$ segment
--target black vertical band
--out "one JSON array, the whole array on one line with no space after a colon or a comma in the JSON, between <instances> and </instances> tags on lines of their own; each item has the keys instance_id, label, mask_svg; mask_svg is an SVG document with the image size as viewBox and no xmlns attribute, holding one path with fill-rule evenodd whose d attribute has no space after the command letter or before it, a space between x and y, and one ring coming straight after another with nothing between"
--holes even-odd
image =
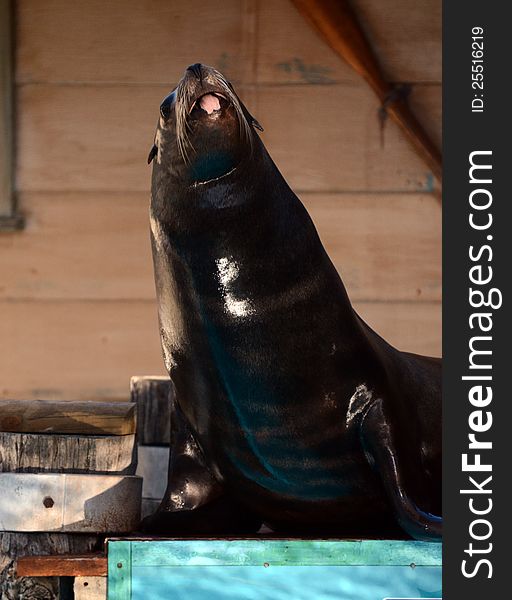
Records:
<instances>
[{"instance_id":1,"label":"black vertical band","mask_svg":"<svg viewBox=\"0 0 512 600\"><path fill-rule=\"evenodd\" d=\"M444 366L443 383L444 480L443 495L445 524L443 570L445 599L502 598L510 574L508 540L512 533L512 472L510 464L512 460L512 330L510 316L510 281L512 277L512 190L511 122L509 88L512 31L505 3L495 1L445 0L443 11L443 345Z\"/></svg>"}]
</instances>

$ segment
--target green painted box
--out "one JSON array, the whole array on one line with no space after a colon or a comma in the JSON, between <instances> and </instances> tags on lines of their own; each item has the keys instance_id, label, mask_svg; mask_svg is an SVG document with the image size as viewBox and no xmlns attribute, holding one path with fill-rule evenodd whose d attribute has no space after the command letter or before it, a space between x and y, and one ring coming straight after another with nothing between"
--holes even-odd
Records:
<instances>
[{"instance_id":1,"label":"green painted box","mask_svg":"<svg viewBox=\"0 0 512 600\"><path fill-rule=\"evenodd\" d=\"M441 544L393 540L342 541L338 540L283 540L260 539L206 540L108 540L108 600L328 600L383 600L387 598L441 598Z\"/></svg>"}]
</instances>

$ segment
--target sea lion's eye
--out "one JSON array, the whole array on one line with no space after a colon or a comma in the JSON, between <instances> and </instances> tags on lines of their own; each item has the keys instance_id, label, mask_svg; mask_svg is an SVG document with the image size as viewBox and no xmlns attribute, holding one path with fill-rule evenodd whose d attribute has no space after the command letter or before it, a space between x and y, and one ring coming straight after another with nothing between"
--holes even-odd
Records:
<instances>
[{"instance_id":1,"label":"sea lion's eye","mask_svg":"<svg viewBox=\"0 0 512 600\"><path fill-rule=\"evenodd\" d=\"M171 107L175 99L175 92L173 92L167 96L162 102L160 106L160 114L163 119L166 120L169 118L171 111Z\"/></svg>"},{"instance_id":2,"label":"sea lion's eye","mask_svg":"<svg viewBox=\"0 0 512 600\"><path fill-rule=\"evenodd\" d=\"M161 105L160 108L160 114L162 118L166 120L169 116L170 112L170 107L167 105Z\"/></svg>"},{"instance_id":3,"label":"sea lion's eye","mask_svg":"<svg viewBox=\"0 0 512 600\"><path fill-rule=\"evenodd\" d=\"M160 114L163 119L166 120L169 118L170 114L170 107L171 109L170 103L163 101L165 102L161 104L160 109Z\"/></svg>"}]
</instances>

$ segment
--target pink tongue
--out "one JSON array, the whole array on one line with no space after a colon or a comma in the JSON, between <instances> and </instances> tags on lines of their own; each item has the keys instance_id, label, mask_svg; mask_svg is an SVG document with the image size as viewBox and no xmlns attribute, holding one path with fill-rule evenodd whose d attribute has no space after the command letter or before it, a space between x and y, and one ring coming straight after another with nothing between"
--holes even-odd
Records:
<instances>
[{"instance_id":1,"label":"pink tongue","mask_svg":"<svg viewBox=\"0 0 512 600\"><path fill-rule=\"evenodd\" d=\"M200 99L200 107L209 114L210 114L217 110L220 110L220 104L219 99L215 96L211 94L207 94Z\"/></svg>"}]
</instances>

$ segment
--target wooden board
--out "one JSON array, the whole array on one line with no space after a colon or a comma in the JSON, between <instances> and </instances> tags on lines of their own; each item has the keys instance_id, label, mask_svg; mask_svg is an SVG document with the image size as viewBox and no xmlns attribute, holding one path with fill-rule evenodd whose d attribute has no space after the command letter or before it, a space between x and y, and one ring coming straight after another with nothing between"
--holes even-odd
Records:
<instances>
[{"instance_id":1,"label":"wooden board","mask_svg":"<svg viewBox=\"0 0 512 600\"><path fill-rule=\"evenodd\" d=\"M127 82L132 83L176 81L186 65L199 61L216 66L236 80L251 81L257 72L257 81L314 83L332 80L355 80L355 76L322 42L298 14L290 0L239 1L233 0L204 2L193 0L187 4L158 1L144 2L114 0L104 4L98 0L78 4L55 0L42 3L37 0L24 0L18 3L18 82ZM390 79L396 81L441 81L441 4L439 0L423 0L413 3L403 0L355 0L354 7Z\"/></svg>"},{"instance_id":2,"label":"wooden board","mask_svg":"<svg viewBox=\"0 0 512 600\"><path fill-rule=\"evenodd\" d=\"M149 191L151 170L147 163L147 155L152 144L160 102L168 92L168 88L151 86L127 88L120 86L106 87L80 86L27 85L20 88L18 94L19 115L17 180L19 190L49 190L53 191L74 190L129 191Z\"/></svg>"},{"instance_id":3,"label":"wooden board","mask_svg":"<svg viewBox=\"0 0 512 600\"><path fill-rule=\"evenodd\" d=\"M0 431L30 433L67 433L71 434L94 435L104 434L111 435L125 435L135 433L135 405L131 403L108 403L71 401L67 403L41 400L0 400Z\"/></svg>"},{"instance_id":4,"label":"wooden board","mask_svg":"<svg viewBox=\"0 0 512 600\"><path fill-rule=\"evenodd\" d=\"M312 598L356 598L360 600L374 600L378 598L418 598L426 593L438 599L441 595L441 544L437 544L396 540L366 540L362 541L281 539L223 540L148 540L144 541L108 540L108 600L145 600L149 589L152 596L160 598L207 598L213 600L238 600L242 598L254 598L272 600L277 597L298 600L308 600Z\"/></svg>"},{"instance_id":5,"label":"wooden board","mask_svg":"<svg viewBox=\"0 0 512 600\"><path fill-rule=\"evenodd\" d=\"M413 2L409 0L353 0L352 5L380 61L389 81L441 82L441 0L421 0ZM260 3L257 46L258 82L286 83L327 84L334 81L357 81L358 77L321 39L311 27L301 16L290 0L268 0Z\"/></svg>"},{"instance_id":6,"label":"wooden board","mask_svg":"<svg viewBox=\"0 0 512 600\"><path fill-rule=\"evenodd\" d=\"M246 3L238 0L216 0L206 3L199 0L184 2L125 0L89 0L85 3L75 3L64 0L24 0L18 3L18 82L112 82L143 83L152 82L169 83L178 79L187 65L197 62L212 64L225 71L230 78L239 79L245 75L250 59L247 35L251 32L244 26L247 16Z\"/></svg>"},{"instance_id":7,"label":"wooden board","mask_svg":"<svg viewBox=\"0 0 512 600\"><path fill-rule=\"evenodd\" d=\"M442 78L442 0L416 0L412 3L408 0L355 0L355 10L383 67L384 71L390 81L398 81L423 82L427 81L440 82Z\"/></svg>"},{"instance_id":8,"label":"wooden board","mask_svg":"<svg viewBox=\"0 0 512 600\"><path fill-rule=\"evenodd\" d=\"M117 560L122 560L122 555L130 557L132 567L149 566L221 566L263 566L267 561L269 567L316 566L324 565L341 566L412 566L441 566L442 556L442 544L434 542L380 539L375 540L313 539L288 538L274 539L262 537L250 539L224 539L220 537L211 539L169 539L165 540L141 539L112 539L107 541L107 554L109 569L113 567L117 568Z\"/></svg>"},{"instance_id":9,"label":"wooden board","mask_svg":"<svg viewBox=\"0 0 512 600\"><path fill-rule=\"evenodd\" d=\"M385 144L382 148L377 114L378 103L366 85L362 83L357 85L307 86L261 87L254 89L241 87L239 91L251 111L265 128L262 138L284 176L296 191L432 191L433 179L394 123L388 122L385 132ZM147 154L152 143L159 104L167 89L152 86L130 88L128 100L126 90L121 86L56 86L40 84L23 86L19 91L18 187L22 191L150 191L150 169L146 163ZM417 86L413 92L420 120L438 143L440 138L440 86Z\"/></svg>"},{"instance_id":10,"label":"wooden board","mask_svg":"<svg viewBox=\"0 0 512 600\"><path fill-rule=\"evenodd\" d=\"M55 474L0 473L0 488L10 502L0 504L0 530L18 532L95 532L117 533L133 531L139 523L142 479L135 476Z\"/></svg>"},{"instance_id":11,"label":"wooden board","mask_svg":"<svg viewBox=\"0 0 512 600\"><path fill-rule=\"evenodd\" d=\"M16 533L0 532L0 597L8 599L27 598L50 600L65 600L59 594L59 580L55 577L38 575L36 580L16 575L16 561L18 557L30 554L77 554L93 552L98 544L98 536L85 534L39 533ZM59 558L55 558L54 563L60 562Z\"/></svg>"},{"instance_id":12,"label":"wooden board","mask_svg":"<svg viewBox=\"0 0 512 600\"><path fill-rule=\"evenodd\" d=\"M89 554L87 555L70 555L48 556L23 556L18 559L16 569L18 576L31 576L35 577L44 576L61 576L84 577L103 577L107 575L107 559L105 555L101 554Z\"/></svg>"},{"instance_id":13,"label":"wooden board","mask_svg":"<svg viewBox=\"0 0 512 600\"><path fill-rule=\"evenodd\" d=\"M26 228L22 232L0 235L0 298L46 299L50 298L111 299L154 298L154 280L149 236L148 193L131 193L111 194L99 193L65 193L21 194L20 203L27 218Z\"/></svg>"},{"instance_id":14,"label":"wooden board","mask_svg":"<svg viewBox=\"0 0 512 600\"><path fill-rule=\"evenodd\" d=\"M106 600L107 594L107 581L106 577L96 576L81 576L74 578L73 588L74 592L74 600Z\"/></svg>"},{"instance_id":15,"label":"wooden board","mask_svg":"<svg viewBox=\"0 0 512 600\"><path fill-rule=\"evenodd\" d=\"M17 399L50 398L58 400L99 400L116 399L129 400L129 379L136 372L144 372L165 374L161 352L155 302L57 302L0 302L0 344L2 355L0 363L0 397Z\"/></svg>"},{"instance_id":16,"label":"wooden board","mask_svg":"<svg viewBox=\"0 0 512 600\"><path fill-rule=\"evenodd\" d=\"M130 376L138 372L165 374L161 352L155 306L153 302L49 302L0 302L0 343L2 350L0 365L0 397L19 399L41 398L68 399L128 399ZM425 354L440 355L441 308L439 302L357 302L354 307L383 336L401 349Z\"/></svg>"},{"instance_id":17,"label":"wooden board","mask_svg":"<svg viewBox=\"0 0 512 600\"><path fill-rule=\"evenodd\" d=\"M148 199L145 193L108 194L99 193L29 193L21 195L21 203L27 215L27 229L19 234L0 235L0 298L19 299L133 299L153 299L155 292L148 228ZM301 197L316 225L328 253L338 269L353 300L441 300L441 211L437 200L430 194L334 194L304 193Z\"/></svg>"},{"instance_id":18,"label":"wooden board","mask_svg":"<svg viewBox=\"0 0 512 600\"><path fill-rule=\"evenodd\" d=\"M93 436L95 435L82 436L72 435L16 433L0 432L0 472L24 472L35 473L39 472L100 473L124 474L131 475L135 474L136 462L135 435ZM0 400L0 411L3 404Z\"/></svg>"},{"instance_id":19,"label":"wooden board","mask_svg":"<svg viewBox=\"0 0 512 600\"><path fill-rule=\"evenodd\" d=\"M404 191L417 192L433 190L433 178L395 124L388 119L384 132L384 145L381 145L381 135L377 113L379 106L372 92L363 84L354 85L314 86L286 86L278 89L264 86L257 89L252 112L265 128L262 138L284 177L295 191L331 192L336 191ZM441 135L440 110L441 95L439 86L416 86L411 99L413 108L435 143L439 144Z\"/></svg>"},{"instance_id":20,"label":"wooden board","mask_svg":"<svg viewBox=\"0 0 512 600\"><path fill-rule=\"evenodd\" d=\"M352 302L379 300L418 300L441 301L441 210L437 201L432 195L384 194L363 195L355 194L302 194L301 198L316 225L323 244L341 276Z\"/></svg>"},{"instance_id":21,"label":"wooden board","mask_svg":"<svg viewBox=\"0 0 512 600\"><path fill-rule=\"evenodd\" d=\"M159 500L163 499L167 484L167 477L169 461L169 447L161 446L139 446L138 451L138 461L136 474L143 478L142 491L142 499Z\"/></svg>"},{"instance_id":22,"label":"wooden board","mask_svg":"<svg viewBox=\"0 0 512 600\"><path fill-rule=\"evenodd\" d=\"M442 351L441 344L441 303L437 302L429 303L412 303L388 302L378 303L368 302L366 303L356 303L355 308L359 315L376 331L385 339L400 350L437 357L441 356Z\"/></svg>"},{"instance_id":23,"label":"wooden board","mask_svg":"<svg viewBox=\"0 0 512 600\"><path fill-rule=\"evenodd\" d=\"M170 438L170 408L171 394L174 394L174 387L167 376L133 376L130 381L130 391L131 399L137 406L137 442L139 446L145 445L156 446L169 444ZM141 455L139 455L139 468L141 463Z\"/></svg>"}]
</instances>

